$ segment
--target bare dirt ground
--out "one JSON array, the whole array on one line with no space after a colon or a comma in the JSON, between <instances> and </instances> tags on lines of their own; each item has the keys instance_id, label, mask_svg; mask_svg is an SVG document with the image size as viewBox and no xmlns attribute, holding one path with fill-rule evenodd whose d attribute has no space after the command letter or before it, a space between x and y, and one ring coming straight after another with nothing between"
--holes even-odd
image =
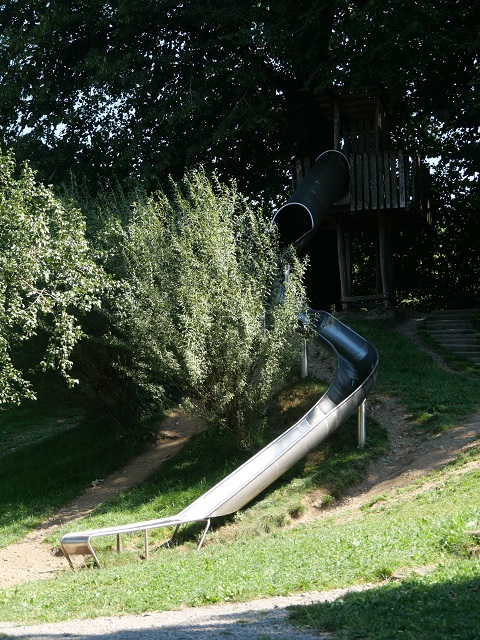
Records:
<instances>
[{"instance_id":1,"label":"bare dirt ground","mask_svg":"<svg viewBox=\"0 0 480 640\"><path fill-rule=\"evenodd\" d=\"M58 547L53 548L44 542L45 537L65 524L85 516L99 505L136 485L140 484L156 471L164 461L178 452L192 435L202 430L204 426L201 422L191 419L179 411L173 411L163 423L155 442L151 443L145 452L135 457L123 468L104 479L93 479L89 488L80 496L64 507L40 527L32 531L22 540L0 550L0 588L10 586L32 580L52 577L60 571L69 569L66 561Z\"/></svg>"},{"instance_id":2,"label":"bare dirt ground","mask_svg":"<svg viewBox=\"0 0 480 640\"><path fill-rule=\"evenodd\" d=\"M159 468L163 461L176 453L192 434L203 428L201 424L176 411L166 420L157 439L146 452L132 460L126 467L104 479L92 479L92 484L84 494L66 506L58 513L19 542L0 550L0 587L6 587L31 580L53 577L57 572L69 570L67 563L57 548L53 549L44 542L44 537L64 524L86 515L98 505L141 482ZM333 509L339 511L359 506L375 497L409 484L415 479L450 462L473 446L480 436L480 412L452 429L423 441L413 430L406 411L391 398L376 395L374 403L366 409L389 431L390 451L371 465L367 479ZM329 356L316 352L310 354L309 363L310 371L327 379L333 378L335 363ZM416 335L416 323L422 316L412 315L398 328L421 346ZM302 520L323 516L325 511L314 507L320 497L313 494L309 498L310 508ZM448 367L438 356L432 354L441 366ZM329 516L334 510L328 509Z\"/></svg>"}]
</instances>

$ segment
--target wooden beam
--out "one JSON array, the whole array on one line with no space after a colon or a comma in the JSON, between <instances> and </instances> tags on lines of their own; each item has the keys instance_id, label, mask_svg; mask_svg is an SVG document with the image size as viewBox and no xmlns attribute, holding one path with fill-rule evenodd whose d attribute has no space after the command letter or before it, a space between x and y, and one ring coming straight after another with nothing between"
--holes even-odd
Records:
<instances>
[{"instance_id":1,"label":"wooden beam","mask_svg":"<svg viewBox=\"0 0 480 640\"><path fill-rule=\"evenodd\" d=\"M337 247L340 283L341 298L342 299L351 295L351 291L349 289L349 280L347 266L346 245L346 241L344 227L342 221L338 221L337 226ZM349 305L346 303L342 303L342 309L347 310Z\"/></svg>"},{"instance_id":2,"label":"wooden beam","mask_svg":"<svg viewBox=\"0 0 480 640\"><path fill-rule=\"evenodd\" d=\"M386 306L394 304L393 303L392 278L390 273L392 262L390 254L391 253L390 232L386 219L380 215L379 218L379 252L382 287Z\"/></svg>"}]
</instances>

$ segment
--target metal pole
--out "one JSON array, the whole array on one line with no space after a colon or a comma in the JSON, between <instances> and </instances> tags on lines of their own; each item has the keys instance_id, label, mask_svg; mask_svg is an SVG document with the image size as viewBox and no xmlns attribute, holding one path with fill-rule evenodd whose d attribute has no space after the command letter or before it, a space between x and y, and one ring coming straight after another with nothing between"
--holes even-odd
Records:
<instances>
[{"instance_id":1,"label":"metal pole","mask_svg":"<svg viewBox=\"0 0 480 640\"><path fill-rule=\"evenodd\" d=\"M357 411L358 421L358 447L362 449L365 447L366 437L366 400L362 400L364 401L359 406Z\"/></svg>"},{"instance_id":2,"label":"metal pole","mask_svg":"<svg viewBox=\"0 0 480 640\"><path fill-rule=\"evenodd\" d=\"M302 379L308 376L308 358L307 341L305 338L303 342L301 361L301 377Z\"/></svg>"},{"instance_id":3,"label":"metal pole","mask_svg":"<svg viewBox=\"0 0 480 640\"><path fill-rule=\"evenodd\" d=\"M206 526L200 541L197 547L197 552L202 547L203 543L210 526L210 518L205 522L207 522Z\"/></svg>"}]
</instances>

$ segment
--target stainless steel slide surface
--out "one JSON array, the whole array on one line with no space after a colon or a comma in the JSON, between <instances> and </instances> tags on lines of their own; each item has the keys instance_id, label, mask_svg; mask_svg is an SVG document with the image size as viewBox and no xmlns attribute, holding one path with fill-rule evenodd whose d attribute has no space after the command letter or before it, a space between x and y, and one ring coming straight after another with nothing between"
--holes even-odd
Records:
<instances>
[{"instance_id":1,"label":"stainless steel slide surface","mask_svg":"<svg viewBox=\"0 0 480 640\"><path fill-rule=\"evenodd\" d=\"M335 378L328 390L309 411L295 424L206 493L181 512L178 517L187 517L193 521L233 513L249 502L329 435L353 413L363 401L374 382L378 361L378 355L376 349L352 330L324 311L313 315L314 319L314 329L318 337L329 350L337 354L337 369Z\"/></svg>"},{"instance_id":2,"label":"stainless steel slide surface","mask_svg":"<svg viewBox=\"0 0 480 640\"><path fill-rule=\"evenodd\" d=\"M378 353L373 346L351 329L326 312L311 312L307 320L314 334L323 346L337 357L336 375L328 390L299 421L212 488L175 516L125 525L65 534L60 541L62 549L69 562L71 554L91 554L99 562L90 543L92 539L100 536L115 535L164 527L170 527L197 521L209 521L213 517L230 514L242 508L341 425L361 404L374 384L378 363Z\"/></svg>"},{"instance_id":3,"label":"stainless steel slide surface","mask_svg":"<svg viewBox=\"0 0 480 640\"><path fill-rule=\"evenodd\" d=\"M230 514L242 508L334 431L360 407L374 383L378 364L378 354L375 348L351 329L326 312L309 311L308 315L300 320L316 337L325 348L337 356L336 374L330 388L299 421L233 472L175 516L125 525L65 534L61 539L61 547L72 568L71 554L90 554L99 563L91 543L93 538L116 534L118 550L121 534L145 530L145 553L148 558L147 530L164 527L175 527L174 538L179 526L185 523L203 521L207 523L200 543L200 547L213 517ZM327 151L318 158L311 170L286 204L274 214L273 221L278 227L281 242L285 245L293 244L298 250L303 250L313 236L335 201L347 194L349 177L348 161L339 151Z\"/></svg>"}]
</instances>

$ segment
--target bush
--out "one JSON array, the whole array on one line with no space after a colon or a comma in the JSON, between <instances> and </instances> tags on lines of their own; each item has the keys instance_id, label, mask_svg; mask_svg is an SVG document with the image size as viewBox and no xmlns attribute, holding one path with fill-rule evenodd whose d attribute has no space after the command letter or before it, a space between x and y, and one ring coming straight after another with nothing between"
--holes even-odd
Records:
<instances>
[{"instance_id":1,"label":"bush","mask_svg":"<svg viewBox=\"0 0 480 640\"><path fill-rule=\"evenodd\" d=\"M266 401L299 355L298 314L304 305L303 266L292 251L280 254L276 233L261 212L248 206L234 186L221 185L216 178L209 179L201 169L188 175L169 200L163 192L135 204L130 222L124 228L119 220L109 228L120 253L112 263L123 279L124 288L116 313L116 320L132 350L134 366L130 374L145 382L145 375L176 387L184 394L187 409L212 424L231 433L241 446L248 447L256 440L264 415Z\"/></svg>"},{"instance_id":2,"label":"bush","mask_svg":"<svg viewBox=\"0 0 480 640\"><path fill-rule=\"evenodd\" d=\"M98 307L108 282L106 275L93 259L85 234L85 225L81 214L76 208L59 200L50 189L38 183L32 170L26 164L17 171L13 155L0 153L0 406L20 402L23 397L34 397L32 384L24 370L33 368L58 369L71 385L76 381L70 375L72 350L83 334L78 318L94 307ZM40 333L43 340L36 339Z\"/></svg>"}]
</instances>

